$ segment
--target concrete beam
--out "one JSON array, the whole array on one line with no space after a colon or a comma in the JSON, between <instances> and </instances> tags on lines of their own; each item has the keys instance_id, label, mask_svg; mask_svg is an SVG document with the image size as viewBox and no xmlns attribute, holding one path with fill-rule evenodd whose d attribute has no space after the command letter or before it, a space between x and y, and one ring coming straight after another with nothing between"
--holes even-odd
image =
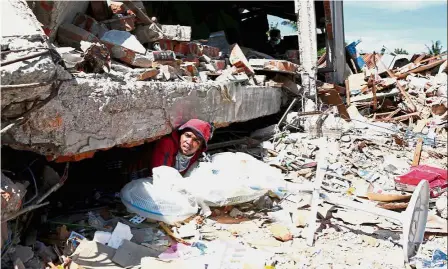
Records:
<instances>
[{"instance_id":1,"label":"concrete beam","mask_svg":"<svg viewBox=\"0 0 448 269\"><path fill-rule=\"evenodd\" d=\"M234 122L241 122L276 113L280 110L283 94L281 89L255 86L242 86L238 84L227 84L224 91L217 83L206 83L202 84L185 82L148 82L132 81L117 76L93 74L84 74L62 84L58 95L38 111L32 113L28 122L21 126L12 128L2 142L15 148L30 150L49 156L70 156L124 144L131 145L153 140L170 133L175 128L190 118L197 118L213 122L219 126L224 126Z\"/></svg>"},{"instance_id":2,"label":"concrete beam","mask_svg":"<svg viewBox=\"0 0 448 269\"><path fill-rule=\"evenodd\" d=\"M315 6L313 0L295 0L296 11L297 13L298 35L299 51L300 63L304 70L302 74L302 84L305 94L316 98L317 61L317 44L316 29Z\"/></svg>"}]
</instances>

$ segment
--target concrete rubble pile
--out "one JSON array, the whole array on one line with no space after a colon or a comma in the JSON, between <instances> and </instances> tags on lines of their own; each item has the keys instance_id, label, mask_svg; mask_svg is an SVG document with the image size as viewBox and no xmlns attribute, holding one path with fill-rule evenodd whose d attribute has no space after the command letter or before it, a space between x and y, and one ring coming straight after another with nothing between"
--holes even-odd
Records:
<instances>
[{"instance_id":1,"label":"concrete rubble pile","mask_svg":"<svg viewBox=\"0 0 448 269\"><path fill-rule=\"evenodd\" d=\"M285 93L297 94L301 92L299 84L302 68L297 63L297 53L280 60L244 47L228 44L223 30L212 34L207 40L191 40L191 27L159 23L156 18L149 17L139 1L109 2L79 4L58 2L51 3L35 2L28 7L19 0L8 0L5 4L11 4L11 13L17 13L16 5L23 5L16 21L22 21L21 14L29 20L29 32L22 36L9 28L10 36L3 32L2 76L3 144L22 150L31 150L58 162L77 161L92 157L96 151L109 149L115 146L129 147L153 141L169 133L185 120L194 116L215 122L217 127L277 113L284 101ZM35 39L39 40L39 44L29 43ZM31 61L27 61L28 54L34 57ZM24 45L23 39L33 39ZM271 102L259 102L259 100L271 100ZM35 50L40 55L31 55ZM122 127L118 131L115 125ZM86 14L88 6L90 15Z\"/></svg>"},{"instance_id":2,"label":"concrete rubble pile","mask_svg":"<svg viewBox=\"0 0 448 269\"><path fill-rule=\"evenodd\" d=\"M256 198L240 203L231 202L218 205L205 201L207 205L197 203L198 211L185 220L169 223L126 211L122 204L123 194L105 198L122 207L116 209L104 208L75 214L51 221L57 228L40 237L34 253L51 268L57 264L78 268L95 268L102 266L115 268L227 268L230 261L239 268L305 268L404 268L403 258L416 268L435 268L446 263L447 243L447 181L446 124L424 124L419 131L414 128L421 123L408 120L389 122L379 121L367 110L359 110L355 101L348 107L339 105L329 98L339 87L321 83L318 89L320 110L310 113L288 111L283 122L251 133L251 138L228 142L209 144L211 157L204 157L197 169L207 166L215 157L236 152L234 159L241 158L245 167L243 177L255 175L261 184L270 168L282 183L251 189L259 194ZM410 255L402 248L413 242L406 238L406 222L399 221L395 214L406 216L410 207L415 208L416 187L424 178L429 182L427 193L418 191L419 199L429 199L429 209L421 208L425 213L414 218L416 225L425 224L421 242L416 241L416 255ZM228 167L223 164L212 169L212 173L238 176L233 161ZM170 190L185 193L180 184L171 185L174 175L158 179ZM186 185L193 185L194 171L184 179ZM201 184L202 192L207 196L207 181L213 182L210 177ZM260 166L251 166L250 154L256 158ZM310 99L303 109L317 107ZM321 128L312 127L310 122L321 121ZM447 121L434 116L427 121ZM400 105L401 99L391 99L392 104ZM426 110L432 104L421 103ZM355 207L344 206L355 202ZM58 241L55 248L48 247ZM19 251L27 247L18 245ZM229 178L227 186L234 180ZM243 188L237 195L243 195ZM161 195L167 200L172 198ZM31 255L22 258L27 260ZM366 212L381 212L376 214Z\"/></svg>"},{"instance_id":3,"label":"concrete rubble pile","mask_svg":"<svg viewBox=\"0 0 448 269\"><path fill-rule=\"evenodd\" d=\"M62 57L68 68L76 72L96 73L109 72L113 75L124 70L128 70L128 79L136 81L183 81L198 82L216 81L220 82L235 81L252 85L264 86L267 82L265 76L255 77L254 64L260 70L274 70L294 75L298 73L299 65L283 60L276 60L267 55L244 48L240 48L237 44L230 46L227 42L223 31L211 34L208 40L191 40L191 26L167 25L159 23L155 17L150 18L144 9L137 6L139 1L127 1L125 2L110 2L109 6L110 12L104 9L93 9L93 17L78 12L72 23L61 24L57 29L56 38ZM104 66L104 70L85 67L85 61L99 61ZM104 45L109 49L101 53L98 48L92 51L91 46L99 46ZM265 60L255 63L249 62L245 55ZM276 83L272 84L281 87L281 83ZM96 20L99 16L103 20ZM110 59L112 58L112 69Z\"/></svg>"}]
</instances>

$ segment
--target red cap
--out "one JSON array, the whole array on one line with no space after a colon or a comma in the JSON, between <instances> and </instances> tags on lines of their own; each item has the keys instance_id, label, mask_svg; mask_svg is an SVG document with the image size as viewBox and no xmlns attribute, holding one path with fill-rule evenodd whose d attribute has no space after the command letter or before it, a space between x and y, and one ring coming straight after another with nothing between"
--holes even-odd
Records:
<instances>
[{"instance_id":1,"label":"red cap","mask_svg":"<svg viewBox=\"0 0 448 269\"><path fill-rule=\"evenodd\" d=\"M177 129L181 131L185 129L190 129L204 141L205 148L207 145L207 143L210 139L212 135L212 126L208 122L197 119L192 119L187 122L181 126Z\"/></svg>"}]
</instances>

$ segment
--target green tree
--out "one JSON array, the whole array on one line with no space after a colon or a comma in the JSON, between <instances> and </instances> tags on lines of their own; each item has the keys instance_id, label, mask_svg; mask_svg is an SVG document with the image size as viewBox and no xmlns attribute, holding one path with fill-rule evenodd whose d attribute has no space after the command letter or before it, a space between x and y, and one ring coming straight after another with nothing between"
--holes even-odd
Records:
<instances>
[{"instance_id":1,"label":"green tree","mask_svg":"<svg viewBox=\"0 0 448 269\"><path fill-rule=\"evenodd\" d=\"M441 54L443 46L441 45L441 41L439 40L435 41L437 42L432 41L432 44L430 48L428 45L424 45L427 47L429 55L437 55Z\"/></svg>"},{"instance_id":2,"label":"green tree","mask_svg":"<svg viewBox=\"0 0 448 269\"><path fill-rule=\"evenodd\" d=\"M326 53L326 47L322 47L324 48L319 49L317 53L317 56L320 57Z\"/></svg>"},{"instance_id":3,"label":"green tree","mask_svg":"<svg viewBox=\"0 0 448 269\"><path fill-rule=\"evenodd\" d=\"M294 30L297 31L298 29L297 22L293 21L285 20L281 22L281 25L285 25L290 27Z\"/></svg>"},{"instance_id":4,"label":"green tree","mask_svg":"<svg viewBox=\"0 0 448 269\"><path fill-rule=\"evenodd\" d=\"M395 48L394 50L394 54L403 54L407 55L409 54L405 49L399 48Z\"/></svg>"}]
</instances>

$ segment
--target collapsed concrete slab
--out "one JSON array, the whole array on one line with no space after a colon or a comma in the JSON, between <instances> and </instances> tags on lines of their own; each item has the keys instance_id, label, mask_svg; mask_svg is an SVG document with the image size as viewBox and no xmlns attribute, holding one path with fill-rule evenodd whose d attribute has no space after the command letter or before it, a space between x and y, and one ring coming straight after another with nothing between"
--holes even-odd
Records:
<instances>
[{"instance_id":1,"label":"collapsed concrete slab","mask_svg":"<svg viewBox=\"0 0 448 269\"><path fill-rule=\"evenodd\" d=\"M119 145L136 145L156 139L169 133L183 122L191 118L198 118L213 122L219 127L235 122L245 121L279 112L282 100L282 90L274 88L253 86L248 87L230 83L222 87L216 83L207 83L201 84L185 82L180 83L170 82L132 82L106 75L83 74L72 80L63 82L57 96L38 111L32 113L27 123L11 130L1 142L15 148L31 150L52 157L77 155L83 153L91 153L100 149L106 149Z\"/></svg>"},{"instance_id":2,"label":"collapsed concrete slab","mask_svg":"<svg viewBox=\"0 0 448 269\"><path fill-rule=\"evenodd\" d=\"M15 1L10 0L1 2L1 11L2 29L1 44L2 52L0 73L1 75L1 91L2 125L9 120L22 115L33 103L44 99L50 94L52 81L60 79L70 79L71 75L65 71L63 67L54 63L49 47L46 41L46 37L36 18L29 8L25 1Z\"/></svg>"}]
</instances>

